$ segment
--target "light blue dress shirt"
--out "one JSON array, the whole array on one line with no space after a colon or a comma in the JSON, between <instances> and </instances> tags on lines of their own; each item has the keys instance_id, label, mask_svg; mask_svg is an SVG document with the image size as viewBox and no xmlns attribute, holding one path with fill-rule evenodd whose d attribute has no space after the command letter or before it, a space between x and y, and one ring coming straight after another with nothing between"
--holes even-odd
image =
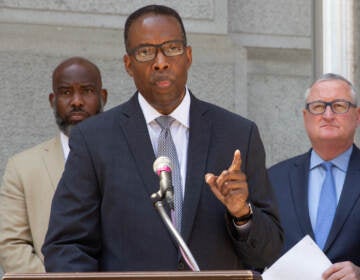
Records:
<instances>
[{"instance_id":1,"label":"light blue dress shirt","mask_svg":"<svg viewBox=\"0 0 360 280\"><path fill-rule=\"evenodd\" d=\"M311 155L310 162L310 166L308 188L308 196L309 214L313 230L316 224L317 211L319 203L320 194L322 185L325 178L326 170L319 165L324 161L313 149ZM335 181L337 202L338 202L342 191L350 158L353 149L353 145L350 148L340 155L332 160L331 161L334 165L332 169L333 175Z\"/></svg>"}]
</instances>

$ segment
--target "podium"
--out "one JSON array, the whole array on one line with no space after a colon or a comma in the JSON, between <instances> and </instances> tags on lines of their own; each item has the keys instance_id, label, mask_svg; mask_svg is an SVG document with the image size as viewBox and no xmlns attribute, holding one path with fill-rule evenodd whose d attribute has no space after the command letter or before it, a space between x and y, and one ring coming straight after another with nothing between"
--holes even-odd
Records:
<instances>
[{"instance_id":1,"label":"podium","mask_svg":"<svg viewBox=\"0 0 360 280\"><path fill-rule=\"evenodd\" d=\"M209 271L193 272L189 271L183 272L178 271L174 272L107 272L65 273L5 273L2 278L4 280L261 280L262 278L260 274L256 272L248 270L235 270L233 271Z\"/></svg>"}]
</instances>

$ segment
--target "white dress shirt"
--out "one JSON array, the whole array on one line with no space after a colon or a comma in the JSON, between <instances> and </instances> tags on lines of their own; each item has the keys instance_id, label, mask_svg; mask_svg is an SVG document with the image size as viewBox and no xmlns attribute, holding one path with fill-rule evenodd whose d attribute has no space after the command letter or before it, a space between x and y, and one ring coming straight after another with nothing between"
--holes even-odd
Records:
<instances>
[{"instance_id":1,"label":"white dress shirt","mask_svg":"<svg viewBox=\"0 0 360 280\"><path fill-rule=\"evenodd\" d=\"M190 95L188 90L186 87L186 92L184 97L182 101L178 106L169 116L173 117L175 120L170 127L171 135L173 139L177 154L178 157L181 175L181 182L182 186L183 196L184 198L185 190L186 167L187 165L187 153L189 138L189 124L190 102ZM138 96L138 100L142 111L144 115L153 148L155 155L157 155L158 141L159 136L161 131L161 127L159 125L155 120L158 117L162 115L149 104L143 96L139 92Z\"/></svg>"},{"instance_id":2,"label":"white dress shirt","mask_svg":"<svg viewBox=\"0 0 360 280\"><path fill-rule=\"evenodd\" d=\"M66 162L67 159L70 151L69 144L69 140L68 136L67 136L62 132L60 132L60 138L62 146L63 154L64 152L64 158Z\"/></svg>"}]
</instances>

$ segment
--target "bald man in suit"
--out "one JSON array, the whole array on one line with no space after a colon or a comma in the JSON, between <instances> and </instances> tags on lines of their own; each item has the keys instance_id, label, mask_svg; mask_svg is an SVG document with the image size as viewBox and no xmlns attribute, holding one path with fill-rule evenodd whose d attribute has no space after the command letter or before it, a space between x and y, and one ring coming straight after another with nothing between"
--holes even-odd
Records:
<instances>
[{"instance_id":1,"label":"bald man in suit","mask_svg":"<svg viewBox=\"0 0 360 280\"><path fill-rule=\"evenodd\" d=\"M69 152L68 137L73 126L85 119L102 111L107 97L107 92L102 87L100 71L96 65L86 59L78 57L72 57L62 62L53 72L53 93L49 94L49 100L55 116L60 132L57 136L32 148L17 154L9 159L6 167L0 192L0 262L5 272L21 272L25 273L45 271L41 249L48 225L52 198L64 168L64 164Z\"/></svg>"}]
</instances>

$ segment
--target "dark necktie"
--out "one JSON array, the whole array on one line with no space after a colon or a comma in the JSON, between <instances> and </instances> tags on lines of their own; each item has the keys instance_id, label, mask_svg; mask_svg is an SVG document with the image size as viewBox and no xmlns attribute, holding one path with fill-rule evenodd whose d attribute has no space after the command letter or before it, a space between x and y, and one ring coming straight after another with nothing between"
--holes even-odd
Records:
<instances>
[{"instance_id":1,"label":"dark necktie","mask_svg":"<svg viewBox=\"0 0 360 280\"><path fill-rule=\"evenodd\" d=\"M332 171L333 164L330 162L324 162L320 165L326 170L326 175L322 187L320 195L315 230L315 236L316 242L321 249L323 249L325 244L335 215L337 204L335 185L333 176Z\"/></svg>"},{"instance_id":2,"label":"dark necktie","mask_svg":"<svg viewBox=\"0 0 360 280\"><path fill-rule=\"evenodd\" d=\"M170 128L171 123L176 120L169 116L161 116L156 119L156 121L162 129L158 140L158 152L157 156L167 156L170 160L172 164L172 181L174 189L174 203L175 213L172 213L172 219L175 226L178 231L181 232L182 203L182 188L181 181L180 168L175 146L171 135Z\"/></svg>"}]
</instances>

